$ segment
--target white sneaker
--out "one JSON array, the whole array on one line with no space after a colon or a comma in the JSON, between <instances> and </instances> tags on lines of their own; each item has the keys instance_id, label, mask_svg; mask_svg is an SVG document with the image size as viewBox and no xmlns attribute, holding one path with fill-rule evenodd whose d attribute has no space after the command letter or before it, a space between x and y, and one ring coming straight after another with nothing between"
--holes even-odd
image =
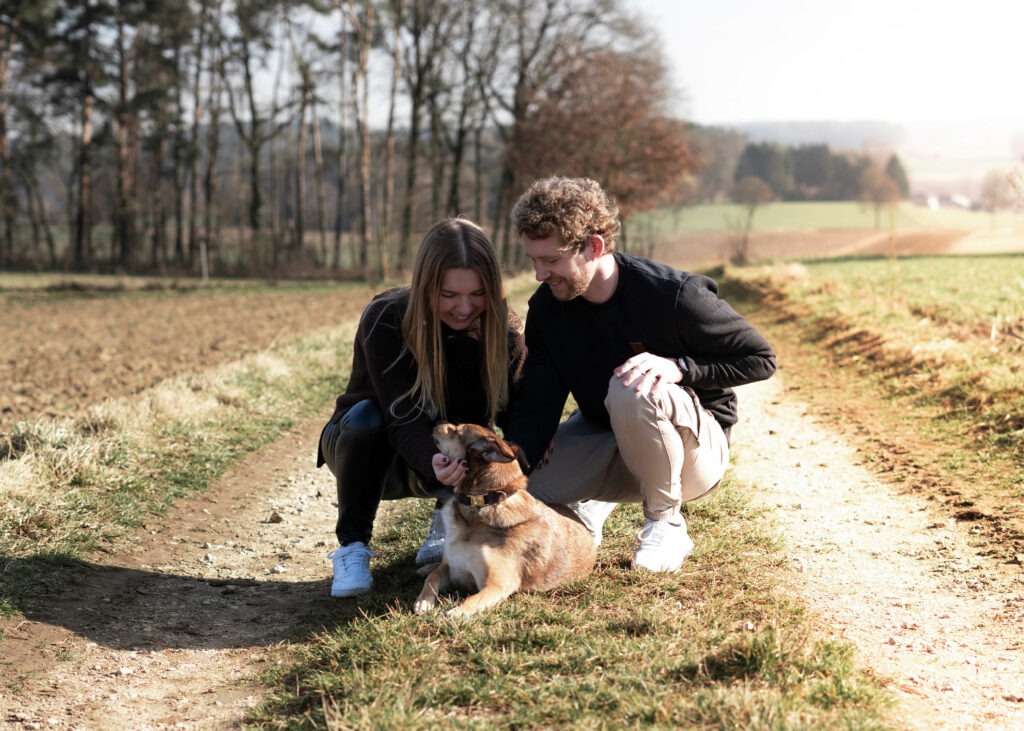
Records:
<instances>
[{"instance_id":1,"label":"white sneaker","mask_svg":"<svg viewBox=\"0 0 1024 731\"><path fill-rule=\"evenodd\" d=\"M585 500L572 503L568 505L591 533L594 539L595 547L600 546L603 538L603 524L614 509L618 507L618 503L595 500Z\"/></svg>"},{"instance_id":2,"label":"white sneaker","mask_svg":"<svg viewBox=\"0 0 1024 731\"><path fill-rule=\"evenodd\" d=\"M678 570L695 545L688 535L685 521L680 518L682 522L678 525L667 521L657 521L646 519L643 529L639 533L639 545L635 553L632 564L634 568L660 572L670 572Z\"/></svg>"},{"instance_id":3,"label":"white sneaker","mask_svg":"<svg viewBox=\"0 0 1024 731\"><path fill-rule=\"evenodd\" d=\"M346 546L340 547L327 555L333 562L333 580L331 590L331 597L349 597L364 594L370 591L372 584L372 576L369 569L370 558L377 556L362 542L355 542Z\"/></svg>"},{"instance_id":4,"label":"white sneaker","mask_svg":"<svg viewBox=\"0 0 1024 731\"><path fill-rule=\"evenodd\" d=\"M440 509L434 509L427 536L417 552L415 559L416 567L434 563L439 563L442 559L445 540L444 523Z\"/></svg>"}]
</instances>

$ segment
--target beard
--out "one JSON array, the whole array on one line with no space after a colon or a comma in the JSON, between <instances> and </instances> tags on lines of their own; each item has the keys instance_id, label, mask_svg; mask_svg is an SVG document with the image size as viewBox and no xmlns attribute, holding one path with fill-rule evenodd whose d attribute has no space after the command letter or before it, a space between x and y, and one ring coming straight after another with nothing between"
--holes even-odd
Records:
<instances>
[{"instance_id":1,"label":"beard","mask_svg":"<svg viewBox=\"0 0 1024 731\"><path fill-rule=\"evenodd\" d=\"M590 280L582 273L572 277L557 277L549 278L546 282L555 299L559 301L570 301L584 294L590 286Z\"/></svg>"}]
</instances>

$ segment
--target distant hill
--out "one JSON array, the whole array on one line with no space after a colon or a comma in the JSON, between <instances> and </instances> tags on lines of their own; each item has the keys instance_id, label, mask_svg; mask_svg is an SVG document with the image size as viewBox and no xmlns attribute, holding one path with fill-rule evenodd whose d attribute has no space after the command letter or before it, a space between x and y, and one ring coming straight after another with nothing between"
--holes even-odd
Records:
<instances>
[{"instance_id":1,"label":"distant hill","mask_svg":"<svg viewBox=\"0 0 1024 731\"><path fill-rule=\"evenodd\" d=\"M793 121L789 122L757 122L715 125L722 128L735 130L746 134L751 142L766 142L789 146L816 144L826 144L834 150L845 150L862 151L866 145L876 146L880 144L892 148L899 148L905 142L906 132L902 126L880 121L855 121L851 122L829 121Z\"/></svg>"}]
</instances>

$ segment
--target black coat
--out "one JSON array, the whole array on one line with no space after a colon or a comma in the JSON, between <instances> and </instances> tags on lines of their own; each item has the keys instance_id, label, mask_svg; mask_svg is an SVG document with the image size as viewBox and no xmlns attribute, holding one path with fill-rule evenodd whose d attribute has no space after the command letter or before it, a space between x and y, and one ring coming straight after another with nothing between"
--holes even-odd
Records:
<instances>
[{"instance_id":1,"label":"black coat","mask_svg":"<svg viewBox=\"0 0 1024 731\"><path fill-rule=\"evenodd\" d=\"M351 370L345 392L338 397L332 420L336 420L355 404L365 399L374 400L382 412L389 440L396 453L417 473L426 485L439 487L432 470L431 459L437 450L431 437L435 419L417 409L407 400L398 401L413 385L417 371L416 361L405 347L401 323L408 306L408 290L396 299L394 289L376 296L365 309L356 332ZM489 404L481 369L483 355L480 343L470 331L455 331L442 323L446 397L446 417L452 422L489 424ZM514 399L526 354L522 335L516 328L520 318L511 312L508 332L509 366L509 399ZM496 423L503 424L505 413L496 415ZM321 452L318 456L318 466L324 462Z\"/></svg>"},{"instance_id":2,"label":"black coat","mask_svg":"<svg viewBox=\"0 0 1024 731\"><path fill-rule=\"evenodd\" d=\"M709 277L682 272L650 260L613 252L620 272L615 294L605 303L593 304L580 297L564 302L555 299L547 285L541 285L530 299L526 325L527 358L521 389L505 430L506 437L522 447L530 464L535 465L551 442L568 396L571 392L584 418L611 428L604 402L614 369L640 350L684 361L687 369L680 384L693 390L702 404L727 431L737 420L737 399L732 387L769 378L776 370L776 357L769 343L751 324L718 296L717 284Z\"/></svg>"}]
</instances>

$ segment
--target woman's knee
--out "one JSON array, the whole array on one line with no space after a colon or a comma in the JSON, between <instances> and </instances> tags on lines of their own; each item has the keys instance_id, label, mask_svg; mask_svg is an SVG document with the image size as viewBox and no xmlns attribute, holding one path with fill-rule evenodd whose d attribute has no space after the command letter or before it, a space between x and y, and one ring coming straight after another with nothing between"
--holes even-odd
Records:
<instances>
[{"instance_id":1,"label":"woman's knee","mask_svg":"<svg viewBox=\"0 0 1024 731\"><path fill-rule=\"evenodd\" d=\"M339 426L342 432L378 432L384 430L384 422L381 410L375 401L368 398L353 405L346 412L338 421Z\"/></svg>"},{"instance_id":2,"label":"woman's knee","mask_svg":"<svg viewBox=\"0 0 1024 731\"><path fill-rule=\"evenodd\" d=\"M338 475L338 468L347 456L354 451L372 452L379 441L387 438L380 408L371 400L364 400L354 405L338 419L327 424L321 435L321 449L325 461L334 473Z\"/></svg>"}]
</instances>

